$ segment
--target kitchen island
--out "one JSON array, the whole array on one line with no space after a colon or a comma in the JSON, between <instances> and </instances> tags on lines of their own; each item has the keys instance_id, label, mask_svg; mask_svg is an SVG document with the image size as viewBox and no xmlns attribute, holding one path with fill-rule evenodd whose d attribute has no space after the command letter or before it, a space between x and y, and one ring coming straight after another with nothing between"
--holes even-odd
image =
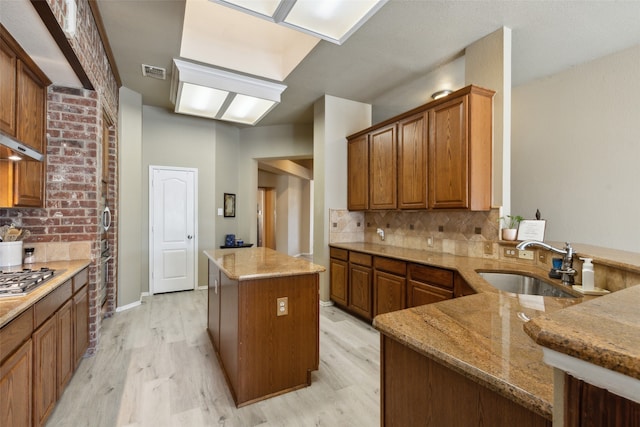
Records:
<instances>
[{"instance_id":1,"label":"kitchen island","mask_svg":"<svg viewBox=\"0 0 640 427\"><path fill-rule=\"evenodd\" d=\"M319 368L319 275L325 268L298 258L291 257L267 248L252 248L209 250L204 252L209 261L208 308L207 329L235 402L238 407L311 385L311 372Z\"/></svg>"}]
</instances>

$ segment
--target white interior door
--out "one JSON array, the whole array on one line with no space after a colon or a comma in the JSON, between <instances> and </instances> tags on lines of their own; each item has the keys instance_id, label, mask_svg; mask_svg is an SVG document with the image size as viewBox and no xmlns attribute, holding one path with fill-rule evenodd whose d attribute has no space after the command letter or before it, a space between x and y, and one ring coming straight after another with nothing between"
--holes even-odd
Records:
<instances>
[{"instance_id":1,"label":"white interior door","mask_svg":"<svg viewBox=\"0 0 640 427\"><path fill-rule=\"evenodd\" d=\"M197 170L180 168L165 168L150 166L150 294L196 289L196 263L195 250L197 246L196 196Z\"/></svg>"}]
</instances>

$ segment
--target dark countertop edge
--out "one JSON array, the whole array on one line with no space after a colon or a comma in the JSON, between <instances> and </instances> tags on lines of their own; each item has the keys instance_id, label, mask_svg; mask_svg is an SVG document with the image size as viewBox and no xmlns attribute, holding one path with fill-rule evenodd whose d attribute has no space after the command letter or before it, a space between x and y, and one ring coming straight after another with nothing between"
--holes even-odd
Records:
<instances>
[{"instance_id":1,"label":"dark countertop edge","mask_svg":"<svg viewBox=\"0 0 640 427\"><path fill-rule=\"evenodd\" d=\"M419 343L423 346L418 345L413 338L396 330L379 324L376 317L373 322L373 326L381 333L390 338L395 340L420 354L469 379L532 411L549 420L552 420L552 403L545 400L527 391L493 375L488 372L454 357L431 346L425 349L425 343Z\"/></svg>"},{"instance_id":2,"label":"dark countertop edge","mask_svg":"<svg viewBox=\"0 0 640 427\"><path fill-rule=\"evenodd\" d=\"M16 309L12 310L10 314L5 315L0 321L0 328L5 326L29 308L48 295L78 273L91 264L91 260L87 259L79 259L81 260L59 261L54 261L43 263L36 263L30 268L37 269L44 267L48 267L57 271L62 270L61 274L55 275L46 283L26 295L18 297L4 297L0 298L0 304L20 301L17 305ZM70 262L74 267L69 266Z\"/></svg>"}]
</instances>

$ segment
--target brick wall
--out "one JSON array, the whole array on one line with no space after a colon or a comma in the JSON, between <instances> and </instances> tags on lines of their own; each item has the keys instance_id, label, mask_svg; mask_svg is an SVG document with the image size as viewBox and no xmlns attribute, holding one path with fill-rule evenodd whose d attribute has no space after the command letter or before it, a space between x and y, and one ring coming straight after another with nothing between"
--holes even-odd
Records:
<instances>
[{"instance_id":1,"label":"brick wall","mask_svg":"<svg viewBox=\"0 0 640 427\"><path fill-rule=\"evenodd\" d=\"M47 261L86 258L91 259L89 292L90 302L90 345L88 353L92 354L97 347L102 316L100 312L97 289L100 278L101 198L103 194L107 197L113 216L112 226L108 235L114 258L110 263L110 271L117 271L117 247L118 173L117 169L118 159L117 124L118 110L118 85L111 69L92 13L87 0L77 0L78 10L77 20L78 26L75 36L68 40L74 52L96 90L51 86L48 91L47 120L47 165L45 199L45 207L40 209L0 209L0 224L14 223L29 230L33 234L26 242L36 248L36 261ZM108 152L109 158L109 183L105 186L101 185L103 121L110 123ZM110 277L105 316L115 312L116 300L116 277ZM65 4L64 0L45 0L62 28Z\"/></svg>"}]
</instances>

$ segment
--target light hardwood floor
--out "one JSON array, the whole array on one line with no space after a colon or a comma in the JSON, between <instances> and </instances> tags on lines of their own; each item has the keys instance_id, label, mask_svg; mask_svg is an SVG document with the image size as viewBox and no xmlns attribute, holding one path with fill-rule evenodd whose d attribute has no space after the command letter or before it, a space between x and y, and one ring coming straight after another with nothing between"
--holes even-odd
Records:
<instances>
[{"instance_id":1,"label":"light hardwood floor","mask_svg":"<svg viewBox=\"0 0 640 427\"><path fill-rule=\"evenodd\" d=\"M99 347L95 356L83 360L47 423L48 427L174 426L179 427L215 426L234 427L265 426L380 426L380 396L379 333L372 327L334 307L320 307L320 368L312 374L312 386L238 409L234 405L206 332L207 295L205 290L146 296L141 306L119 313L103 322Z\"/></svg>"}]
</instances>

